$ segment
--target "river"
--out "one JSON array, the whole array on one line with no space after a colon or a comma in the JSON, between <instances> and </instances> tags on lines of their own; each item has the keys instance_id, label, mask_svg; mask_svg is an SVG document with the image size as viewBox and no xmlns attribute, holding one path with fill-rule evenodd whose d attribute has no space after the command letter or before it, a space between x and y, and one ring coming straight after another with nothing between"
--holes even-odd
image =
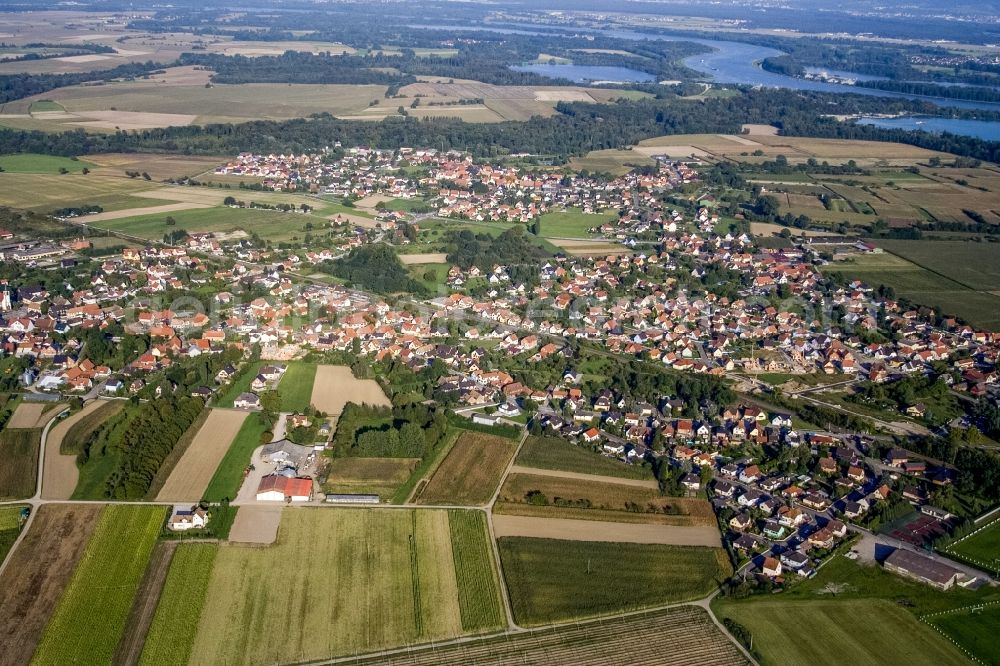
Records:
<instances>
[{"instance_id":1,"label":"river","mask_svg":"<svg viewBox=\"0 0 1000 666\"><path fill-rule=\"evenodd\" d=\"M767 47L739 42L623 30L596 30L576 27L573 31L548 29L543 26L513 24L499 27L411 25L415 28L480 31L560 37L598 33L603 36L625 40L655 40L692 42L711 48L711 52L688 57L683 61L686 66L720 83L833 93L845 93L887 98L922 100L944 108L1000 111L1000 104L915 95L793 77L767 71L760 67L760 62L766 58L784 55L782 51ZM956 134L992 139L1000 136L1000 122L972 121L943 118L931 118L908 117L893 119L902 128L938 132L946 131ZM885 119L863 119L860 121L884 126Z\"/></svg>"}]
</instances>

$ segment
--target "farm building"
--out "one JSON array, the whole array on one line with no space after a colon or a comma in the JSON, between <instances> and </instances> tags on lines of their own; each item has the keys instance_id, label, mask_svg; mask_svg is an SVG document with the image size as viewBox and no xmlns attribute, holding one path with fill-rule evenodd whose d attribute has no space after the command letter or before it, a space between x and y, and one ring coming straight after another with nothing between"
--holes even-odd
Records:
<instances>
[{"instance_id":1,"label":"farm building","mask_svg":"<svg viewBox=\"0 0 1000 666\"><path fill-rule=\"evenodd\" d=\"M282 439L268 444L262 448L260 456L263 462L298 469L307 462L308 458L313 455L312 448L296 444L286 439Z\"/></svg>"},{"instance_id":2,"label":"farm building","mask_svg":"<svg viewBox=\"0 0 1000 666\"><path fill-rule=\"evenodd\" d=\"M897 549L886 559L884 565L886 569L905 577L925 583L942 590L946 590L953 586L957 578L962 575L960 571L945 564L903 549Z\"/></svg>"},{"instance_id":3,"label":"farm building","mask_svg":"<svg viewBox=\"0 0 1000 666\"><path fill-rule=\"evenodd\" d=\"M262 477L255 496L258 501L282 501L303 502L311 500L313 484L311 478L289 477L273 474Z\"/></svg>"}]
</instances>

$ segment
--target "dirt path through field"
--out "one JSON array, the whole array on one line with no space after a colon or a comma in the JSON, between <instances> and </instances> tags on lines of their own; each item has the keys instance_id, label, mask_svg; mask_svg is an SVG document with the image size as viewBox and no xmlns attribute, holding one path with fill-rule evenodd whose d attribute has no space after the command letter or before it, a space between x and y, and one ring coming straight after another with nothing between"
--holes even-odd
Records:
<instances>
[{"instance_id":1,"label":"dirt path through field","mask_svg":"<svg viewBox=\"0 0 1000 666\"><path fill-rule=\"evenodd\" d=\"M530 517L501 514L494 514L492 520L496 537L514 536L582 541L620 542L688 546L721 547L719 531L714 527L701 527L627 523Z\"/></svg>"},{"instance_id":2,"label":"dirt path through field","mask_svg":"<svg viewBox=\"0 0 1000 666\"><path fill-rule=\"evenodd\" d=\"M156 545L129 614L124 634L112 660L113 666L131 666L138 663L175 551L179 541L162 541Z\"/></svg>"},{"instance_id":3,"label":"dirt path through field","mask_svg":"<svg viewBox=\"0 0 1000 666\"><path fill-rule=\"evenodd\" d=\"M564 478L605 483L610 483L658 490L659 486L655 479L632 479L601 475L596 475L558 470L544 469L515 465L510 469L510 473L517 473L541 476Z\"/></svg>"},{"instance_id":4,"label":"dirt path through field","mask_svg":"<svg viewBox=\"0 0 1000 666\"><path fill-rule=\"evenodd\" d=\"M274 505L246 505L240 506L230 532L229 538L230 542L264 545L275 543L281 520L283 506L279 502Z\"/></svg>"},{"instance_id":5,"label":"dirt path through field","mask_svg":"<svg viewBox=\"0 0 1000 666\"><path fill-rule=\"evenodd\" d=\"M244 411L224 409L212 409L204 424L198 431L191 444L177 463L163 487L157 495L157 501L183 501L196 502L201 499L216 470L226 453L248 414Z\"/></svg>"},{"instance_id":6,"label":"dirt path through field","mask_svg":"<svg viewBox=\"0 0 1000 666\"><path fill-rule=\"evenodd\" d=\"M102 505L65 505L47 504L34 509L39 512L21 543L11 555L9 563L0 579L0 666L23 666L29 663L44 630L84 551L87 542L96 525Z\"/></svg>"},{"instance_id":7,"label":"dirt path through field","mask_svg":"<svg viewBox=\"0 0 1000 666\"><path fill-rule=\"evenodd\" d=\"M63 440L73 426L103 405L102 401L94 400L88 404L81 410L60 422L51 429L48 435L45 447L42 492L42 498L48 500L69 500L76 487L80 475L76 463L77 456L60 454L60 448Z\"/></svg>"},{"instance_id":8,"label":"dirt path through field","mask_svg":"<svg viewBox=\"0 0 1000 666\"><path fill-rule=\"evenodd\" d=\"M317 369L310 402L319 410L329 414L339 416L347 402L377 406L392 407L390 402L379 384L373 380L360 380L354 377L349 367L345 366L319 365Z\"/></svg>"}]
</instances>

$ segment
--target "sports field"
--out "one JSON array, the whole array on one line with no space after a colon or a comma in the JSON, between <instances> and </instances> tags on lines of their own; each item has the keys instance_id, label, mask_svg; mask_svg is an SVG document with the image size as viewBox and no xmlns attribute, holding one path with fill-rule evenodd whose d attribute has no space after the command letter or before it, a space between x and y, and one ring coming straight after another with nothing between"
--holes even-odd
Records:
<instances>
[{"instance_id":1,"label":"sports field","mask_svg":"<svg viewBox=\"0 0 1000 666\"><path fill-rule=\"evenodd\" d=\"M700 598L709 595L732 572L728 557L722 548L688 547L624 543L607 543L516 537L498 538L501 561L517 624L531 626L638 609L644 607Z\"/></svg>"},{"instance_id":2,"label":"sports field","mask_svg":"<svg viewBox=\"0 0 1000 666\"><path fill-rule=\"evenodd\" d=\"M997 639L997 633L1000 629L1000 606L994 604L993 606L978 607L938 616L930 619L931 623L939 628L985 664L1000 664L1000 643Z\"/></svg>"},{"instance_id":3,"label":"sports field","mask_svg":"<svg viewBox=\"0 0 1000 666\"><path fill-rule=\"evenodd\" d=\"M143 506L107 506L103 510L98 524L81 561L68 585L33 657L32 664L71 664L84 654L91 663L109 663L125 630L125 623L165 517L165 507Z\"/></svg>"},{"instance_id":4,"label":"sports field","mask_svg":"<svg viewBox=\"0 0 1000 666\"><path fill-rule=\"evenodd\" d=\"M317 368L316 364L297 361L288 364L287 369L280 382L278 389L281 396L281 412L302 412L309 407Z\"/></svg>"},{"instance_id":5,"label":"sports field","mask_svg":"<svg viewBox=\"0 0 1000 666\"><path fill-rule=\"evenodd\" d=\"M717 607L718 614L736 621L750 631L754 638L754 649L761 654L765 663L830 665L853 664L875 666L888 663L934 666L967 664L968 660L954 647L932 629L922 624L908 611L887 599L865 599L834 601L815 600L805 601L762 599L747 603L720 603Z\"/></svg>"},{"instance_id":6,"label":"sports field","mask_svg":"<svg viewBox=\"0 0 1000 666\"><path fill-rule=\"evenodd\" d=\"M517 440L481 433L463 432L417 497L417 503L424 504L484 505L491 499L512 457L517 449Z\"/></svg>"},{"instance_id":7,"label":"sports field","mask_svg":"<svg viewBox=\"0 0 1000 666\"><path fill-rule=\"evenodd\" d=\"M541 236L547 238L562 238L585 239L592 238L596 235L589 232L591 228L600 226L605 223L617 220L618 216L616 211L607 211L599 213L586 213L579 209L568 209L564 211L550 212L542 215L539 220Z\"/></svg>"},{"instance_id":8,"label":"sports field","mask_svg":"<svg viewBox=\"0 0 1000 666\"><path fill-rule=\"evenodd\" d=\"M995 570L1000 568L1000 521L993 523L982 531L948 547L948 550L980 562L991 564Z\"/></svg>"},{"instance_id":9,"label":"sports field","mask_svg":"<svg viewBox=\"0 0 1000 666\"><path fill-rule=\"evenodd\" d=\"M286 509L276 544L265 548L220 545L208 585L205 602L191 652L193 664L267 664L300 662L457 636L463 633L462 589L470 583L457 577L448 511L337 509ZM492 570L485 566L479 568L483 577Z\"/></svg>"}]
</instances>

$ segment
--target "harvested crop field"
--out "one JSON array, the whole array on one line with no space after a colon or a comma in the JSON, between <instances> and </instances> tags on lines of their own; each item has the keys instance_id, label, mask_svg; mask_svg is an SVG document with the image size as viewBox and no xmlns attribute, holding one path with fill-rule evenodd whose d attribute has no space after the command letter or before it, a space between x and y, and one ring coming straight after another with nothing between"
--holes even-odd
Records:
<instances>
[{"instance_id":1,"label":"harvested crop field","mask_svg":"<svg viewBox=\"0 0 1000 666\"><path fill-rule=\"evenodd\" d=\"M119 210L80 216L74 221L80 223L90 223L125 218L140 215L165 214L177 211L211 207L207 204L187 203L182 202L180 203L163 205Z\"/></svg>"},{"instance_id":2,"label":"harvested crop field","mask_svg":"<svg viewBox=\"0 0 1000 666\"><path fill-rule=\"evenodd\" d=\"M516 621L525 627L640 609L646 607L701 598L711 593L732 571L726 551L721 548L688 547L646 544L572 541L519 537L498 538L498 547Z\"/></svg>"},{"instance_id":3,"label":"harvested crop field","mask_svg":"<svg viewBox=\"0 0 1000 666\"><path fill-rule=\"evenodd\" d=\"M637 524L584 520L578 520L498 514L493 516L494 533L496 537L525 537L558 539L574 541L589 541L713 547L721 546L719 531L715 527L648 524Z\"/></svg>"},{"instance_id":4,"label":"harvested crop field","mask_svg":"<svg viewBox=\"0 0 1000 666\"><path fill-rule=\"evenodd\" d=\"M657 488L629 486L616 481L608 483L584 479L521 473L510 473L501 489L498 499L502 503L518 503L544 506L576 508L581 515L590 510L617 511L631 516L670 517L672 524L711 526L714 531L716 523L710 504L704 499L667 497L661 496ZM533 495L535 502L529 502L529 493Z\"/></svg>"},{"instance_id":5,"label":"harvested crop field","mask_svg":"<svg viewBox=\"0 0 1000 666\"><path fill-rule=\"evenodd\" d=\"M271 544L276 541L282 518L282 504L253 506L253 505L242 506L238 512L231 528L229 536L230 542L264 545Z\"/></svg>"},{"instance_id":6,"label":"harvested crop field","mask_svg":"<svg viewBox=\"0 0 1000 666\"><path fill-rule=\"evenodd\" d=\"M354 666L392 665L397 666L508 666L551 666L555 664L572 664L576 666L605 666L623 664L634 666L745 666L749 663L736 646L719 631L705 610L694 606L684 606L619 618L575 623L561 627L533 630L451 645L424 648L346 662ZM636 640L634 629L642 626L642 640Z\"/></svg>"},{"instance_id":7,"label":"harvested crop field","mask_svg":"<svg viewBox=\"0 0 1000 666\"><path fill-rule=\"evenodd\" d=\"M47 437L44 464L42 498L49 500L65 500L71 497L79 478L76 453L63 454L61 450L66 439L74 431L86 429L87 433L91 432L110 415L118 411L124 403L119 401L107 402L96 400L87 404L78 412L68 417L51 428Z\"/></svg>"},{"instance_id":8,"label":"harvested crop field","mask_svg":"<svg viewBox=\"0 0 1000 666\"><path fill-rule=\"evenodd\" d=\"M659 489L658 482L652 478L648 479L626 478L560 470L542 469L515 465L510 469L511 473L518 473L534 475L594 482L618 484L655 490Z\"/></svg>"},{"instance_id":9,"label":"harvested crop field","mask_svg":"<svg viewBox=\"0 0 1000 666\"><path fill-rule=\"evenodd\" d=\"M39 507L28 532L10 560L0 579L0 666L21 666L28 664L42 634L74 570L97 523L102 507L95 505L66 505L48 504Z\"/></svg>"},{"instance_id":10,"label":"harvested crop field","mask_svg":"<svg viewBox=\"0 0 1000 666\"><path fill-rule=\"evenodd\" d=\"M518 442L511 439L481 433L463 432L416 499L418 504L447 504L484 505L491 499L518 447Z\"/></svg>"},{"instance_id":11,"label":"harvested crop field","mask_svg":"<svg viewBox=\"0 0 1000 666\"><path fill-rule=\"evenodd\" d=\"M196 502L201 499L219 464L225 455L247 416L247 412L234 410L212 409L207 419L195 436L192 442L174 468L163 487L157 495L157 501L185 501Z\"/></svg>"},{"instance_id":12,"label":"harvested crop field","mask_svg":"<svg viewBox=\"0 0 1000 666\"><path fill-rule=\"evenodd\" d=\"M59 411L54 411L53 403L21 402L18 406L6 425L7 429L22 429L41 428Z\"/></svg>"},{"instance_id":13,"label":"harvested crop field","mask_svg":"<svg viewBox=\"0 0 1000 666\"><path fill-rule=\"evenodd\" d=\"M286 510L277 544L262 549L222 544L216 556L192 650L192 664L267 664L303 662L458 636L463 633L459 585L455 570L448 511L311 508Z\"/></svg>"},{"instance_id":14,"label":"harvested crop field","mask_svg":"<svg viewBox=\"0 0 1000 666\"><path fill-rule=\"evenodd\" d=\"M447 261L447 255L444 253L426 253L422 254L400 254L399 257L400 261L405 265L436 263L443 263Z\"/></svg>"},{"instance_id":15,"label":"harvested crop field","mask_svg":"<svg viewBox=\"0 0 1000 666\"><path fill-rule=\"evenodd\" d=\"M317 369L312 391L311 404L319 410L331 415L340 415L346 402L391 407L391 403L378 383L373 380L362 380L355 378L348 366L319 365Z\"/></svg>"}]
</instances>

